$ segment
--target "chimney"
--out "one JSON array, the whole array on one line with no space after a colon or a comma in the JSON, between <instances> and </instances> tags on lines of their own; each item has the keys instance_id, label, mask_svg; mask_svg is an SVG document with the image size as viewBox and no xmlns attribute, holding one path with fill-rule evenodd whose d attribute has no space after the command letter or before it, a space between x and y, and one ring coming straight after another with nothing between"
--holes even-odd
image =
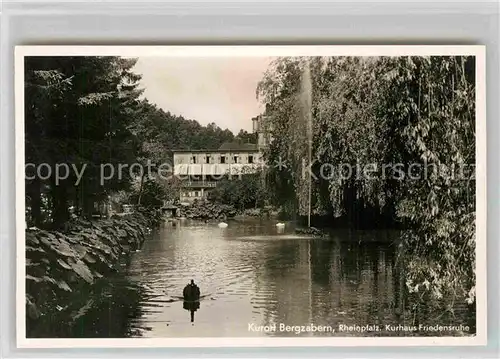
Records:
<instances>
[{"instance_id":1,"label":"chimney","mask_svg":"<svg viewBox=\"0 0 500 359\"><path fill-rule=\"evenodd\" d=\"M259 131L260 120L260 116L255 116L257 117L252 118L253 126L253 133L258 133Z\"/></svg>"}]
</instances>

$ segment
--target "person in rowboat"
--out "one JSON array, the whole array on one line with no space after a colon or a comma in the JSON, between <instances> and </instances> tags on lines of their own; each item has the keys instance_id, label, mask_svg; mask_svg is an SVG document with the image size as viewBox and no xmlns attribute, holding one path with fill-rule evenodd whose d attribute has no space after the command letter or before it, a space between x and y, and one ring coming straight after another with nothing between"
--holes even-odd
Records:
<instances>
[{"instance_id":1,"label":"person in rowboat","mask_svg":"<svg viewBox=\"0 0 500 359\"><path fill-rule=\"evenodd\" d=\"M184 301L199 301L200 297L200 290L198 286L194 283L194 280L190 280L192 281L187 285L186 286L183 291L183 295Z\"/></svg>"}]
</instances>

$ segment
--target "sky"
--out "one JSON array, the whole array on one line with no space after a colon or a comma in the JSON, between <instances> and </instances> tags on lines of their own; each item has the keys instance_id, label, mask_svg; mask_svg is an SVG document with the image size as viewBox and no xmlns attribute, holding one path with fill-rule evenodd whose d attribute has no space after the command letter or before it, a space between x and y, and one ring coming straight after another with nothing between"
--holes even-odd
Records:
<instances>
[{"instance_id":1,"label":"sky","mask_svg":"<svg viewBox=\"0 0 500 359\"><path fill-rule=\"evenodd\" d=\"M272 59L263 57L226 57L222 58L206 57L191 57L187 58L173 57L140 57L133 71L142 75L141 87L144 88L144 97L164 110L197 121L204 126L213 122L223 129L229 128L235 135L242 129L252 132L252 123L251 118L261 113L263 108L256 98L256 87Z\"/></svg>"}]
</instances>

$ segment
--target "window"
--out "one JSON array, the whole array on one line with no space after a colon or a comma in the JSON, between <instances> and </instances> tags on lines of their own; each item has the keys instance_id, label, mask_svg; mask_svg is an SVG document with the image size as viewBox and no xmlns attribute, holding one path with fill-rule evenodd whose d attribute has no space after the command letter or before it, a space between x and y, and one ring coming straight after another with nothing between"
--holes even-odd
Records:
<instances>
[{"instance_id":1,"label":"window","mask_svg":"<svg viewBox=\"0 0 500 359\"><path fill-rule=\"evenodd\" d=\"M194 191L194 197L198 197L198 191Z\"/></svg>"},{"instance_id":2,"label":"window","mask_svg":"<svg viewBox=\"0 0 500 359\"><path fill-rule=\"evenodd\" d=\"M226 162L226 156L222 155L220 157L220 162L221 164L225 164Z\"/></svg>"},{"instance_id":3,"label":"window","mask_svg":"<svg viewBox=\"0 0 500 359\"><path fill-rule=\"evenodd\" d=\"M234 164L238 163L238 156L236 155L234 156L233 157L233 163L236 163Z\"/></svg>"},{"instance_id":4,"label":"window","mask_svg":"<svg viewBox=\"0 0 500 359\"><path fill-rule=\"evenodd\" d=\"M192 163L195 164L196 164L196 156L192 156Z\"/></svg>"},{"instance_id":5,"label":"window","mask_svg":"<svg viewBox=\"0 0 500 359\"><path fill-rule=\"evenodd\" d=\"M248 158L248 162L249 164L253 164L254 163L254 159L253 155L249 155Z\"/></svg>"},{"instance_id":6,"label":"window","mask_svg":"<svg viewBox=\"0 0 500 359\"><path fill-rule=\"evenodd\" d=\"M206 163L209 164L211 163L210 159L211 159L210 155L206 155Z\"/></svg>"}]
</instances>

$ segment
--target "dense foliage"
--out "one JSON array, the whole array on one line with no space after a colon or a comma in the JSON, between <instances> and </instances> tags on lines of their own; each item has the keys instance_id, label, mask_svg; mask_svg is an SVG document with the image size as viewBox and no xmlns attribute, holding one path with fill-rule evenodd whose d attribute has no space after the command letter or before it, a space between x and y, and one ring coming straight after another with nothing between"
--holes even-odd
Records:
<instances>
[{"instance_id":1,"label":"dense foliage","mask_svg":"<svg viewBox=\"0 0 500 359\"><path fill-rule=\"evenodd\" d=\"M267 192L260 173L253 173L251 174L245 174L238 178L233 178L227 177L220 181L215 189L209 192L209 199L212 201L223 204L230 205L241 211L245 209L264 207L267 197Z\"/></svg>"},{"instance_id":2,"label":"dense foliage","mask_svg":"<svg viewBox=\"0 0 500 359\"><path fill-rule=\"evenodd\" d=\"M181 210L181 216L191 219L204 220L210 220L215 219L224 220L233 217L237 214L237 210L233 205L217 203L203 200L196 200L189 206L183 207Z\"/></svg>"},{"instance_id":3,"label":"dense foliage","mask_svg":"<svg viewBox=\"0 0 500 359\"><path fill-rule=\"evenodd\" d=\"M459 169L473 168L475 161L475 65L473 57L336 57L332 58L280 58L273 63L258 86L257 94L266 105L268 124L273 140L266 154L267 163L285 162L287 166L270 166L267 177L275 195L273 200L303 215L308 202L303 167L308 148L307 127L312 129L312 213L345 218L355 224L370 221L392 225L399 223L406 224L404 247L410 261L407 275L409 291L423 291L437 299L449 294L474 302L475 180L467 170L458 179ZM303 83L310 76L311 92ZM305 113L310 110L312 119L310 123ZM310 96L309 109L303 97Z\"/></svg>"},{"instance_id":4,"label":"dense foliage","mask_svg":"<svg viewBox=\"0 0 500 359\"><path fill-rule=\"evenodd\" d=\"M147 131L148 141L159 143L167 150L192 149L217 149L223 143L234 139L233 133L227 129L223 130L214 123L204 126L200 125L197 121L185 119L183 116L178 116L163 110L145 100L142 102L143 110L141 119L137 124Z\"/></svg>"},{"instance_id":5,"label":"dense foliage","mask_svg":"<svg viewBox=\"0 0 500 359\"><path fill-rule=\"evenodd\" d=\"M222 130L213 123L206 126L162 110L141 97L140 76L133 71L136 60L116 57L27 57L25 61L25 148L27 168L26 193L27 225L42 228L61 228L70 219L71 213L89 218L117 193L130 193L129 202L146 207L156 206L164 199L177 198L175 180L159 180L156 174L159 165L172 163L172 149L218 148L223 142L236 140L248 142L253 135L242 130L236 137L228 130ZM151 168L153 178L147 178L147 171L139 171L150 162ZM58 181L54 173L60 165L60 174L67 177Z\"/></svg>"},{"instance_id":6,"label":"dense foliage","mask_svg":"<svg viewBox=\"0 0 500 359\"><path fill-rule=\"evenodd\" d=\"M136 60L111 57L27 57L25 61L25 119L26 162L39 166L46 163L54 173L56 165L65 163L80 170L85 166L85 174L77 186L77 177L72 169L68 177L61 183L57 183L53 172L47 180L43 180L32 172L27 175L34 179L26 180L27 206L29 210L28 223L40 226L45 222L50 222L57 228L69 219L69 209L70 203L79 211L90 215L94 210L94 204L106 198L110 191L125 189L129 186L130 176L126 172L122 178L115 177L107 182L106 187L100 185L99 178L100 164L105 162L115 166L119 163L132 163L135 158L135 144L128 128L138 103L137 99L141 93L137 88L140 77L130 71Z\"/></svg>"}]
</instances>

